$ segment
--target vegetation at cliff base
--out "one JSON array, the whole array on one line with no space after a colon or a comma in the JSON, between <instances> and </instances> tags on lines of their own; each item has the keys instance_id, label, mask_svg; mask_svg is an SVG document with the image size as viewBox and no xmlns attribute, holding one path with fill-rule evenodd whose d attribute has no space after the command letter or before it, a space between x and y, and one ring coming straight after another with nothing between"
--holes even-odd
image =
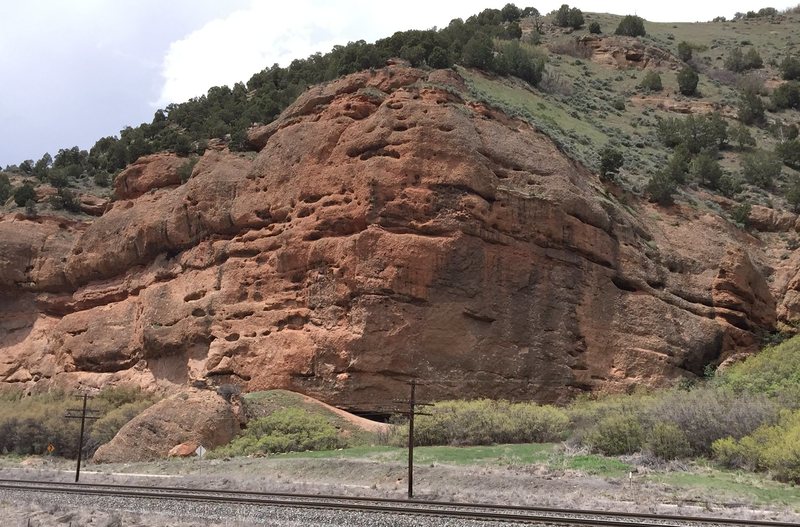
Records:
<instances>
[{"instance_id":1,"label":"vegetation at cliff base","mask_svg":"<svg viewBox=\"0 0 800 527\"><path fill-rule=\"evenodd\" d=\"M69 408L80 408L81 400L72 394L59 391L30 395L9 391L0 395L0 454L25 455L51 455L72 458L77 457L77 446L79 434L80 420L63 417ZM155 397L132 387L105 388L89 400L89 408L97 411L98 419L87 423L84 455L90 457L100 445L111 440L122 426L155 402ZM48 452L48 445L54 445L53 453Z\"/></svg>"}]
</instances>

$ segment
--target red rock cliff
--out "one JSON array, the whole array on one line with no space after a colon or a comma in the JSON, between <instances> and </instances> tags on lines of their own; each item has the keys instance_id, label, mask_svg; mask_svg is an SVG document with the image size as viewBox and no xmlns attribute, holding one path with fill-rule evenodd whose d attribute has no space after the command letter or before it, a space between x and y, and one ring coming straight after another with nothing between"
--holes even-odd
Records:
<instances>
[{"instance_id":1,"label":"red rock cliff","mask_svg":"<svg viewBox=\"0 0 800 527\"><path fill-rule=\"evenodd\" d=\"M30 388L129 381L152 387L202 381L239 383L247 390L280 387L307 393L330 402L384 402L406 391L403 382L414 375L427 383L426 398L483 396L560 402L584 390L623 390L640 383L655 385L702 373L704 366L756 348L756 333L774 328L779 310L784 321L797 318L798 264L791 259L773 277L776 258L761 241L739 231L718 216L685 207L662 212L632 197L615 198L590 171L568 159L549 139L524 122L461 98L461 80L454 72L393 68L356 74L306 92L272 124L250 131L257 156L208 150L185 185L174 177L180 164L172 155L142 158L116 181L121 200L90 224L76 224L50 218L31 221L12 216L0 219L0 381Z\"/></svg>"}]
</instances>

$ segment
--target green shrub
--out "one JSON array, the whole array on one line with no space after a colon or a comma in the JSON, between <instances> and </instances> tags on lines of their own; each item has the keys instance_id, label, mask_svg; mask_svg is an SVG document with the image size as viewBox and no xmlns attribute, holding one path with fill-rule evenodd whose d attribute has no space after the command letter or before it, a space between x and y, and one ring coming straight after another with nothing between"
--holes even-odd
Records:
<instances>
[{"instance_id":1,"label":"green shrub","mask_svg":"<svg viewBox=\"0 0 800 527\"><path fill-rule=\"evenodd\" d=\"M795 81L791 81L783 84L774 89L770 96L773 105L779 110L791 108L794 109L800 108L800 82Z\"/></svg>"},{"instance_id":2,"label":"green shrub","mask_svg":"<svg viewBox=\"0 0 800 527\"><path fill-rule=\"evenodd\" d=\"M691 161L689 171L692 176L697 182L706 187L712 189L717 189L722 175L722 170L716 158L717 155L715 151L709 151L707 150L700 153Z\"/></svg>"},{"instance_id":3,"label":"green shrub","mask_svg":"<svg viewBox=\"0 0 800 527\"><path fill-rule=\"evenodd\" d=\"M729 53L724 62L725 68L731 71L738 73L752 69L758 69L763 67L763 61L756 49L751 47L744 53L740 47L735 48Z\"/></svg>"},{"instance_id":4,"label":"green shrub","mask_svg":"<svg viewBox=\"0 0 800 527\"><path fill-rule=\"evenodd\" d=\"M606 146L600 153L600 174L603 178L610 179L614 179L623 165L624 163L624 158L621 152L610 146Z\"/></svg>"},{"instance_id":5,"label":"green shrub","mask_svg":"<svg viewBox=\"0 0 800 527\"><path fill-rule=\"evenodd\" d=\"M182 183L187 182L191 177L193 170L199 159L198 157L192 157L183 163L178 169L178 175Z\"/></svg>"},{"instance_id":6,"label":"green shrub","mask_svg":"<svg viewBox=\"0 0 800 527\"><path fill-rule=\"evenodd\" d=\"M738 126L734 126L730 132L730 140L737 145L741 151L756 145L755 139L752 135L748 127L740 123Z\"/></svg>"},{"instance_id":7,"label":"green shrub","mask_svg":"<svg viewBox=\"0 0 800 527\"><path fill-rule=\"evenodd\" d=\"M791 207L793 211L797 212L800 208L800 177L793 176L790 181L785 192L785 197L787 201Z\"/></svg>"},{"instance_id":8,"label":"green shrub","mask_svg":"<svg viewBox=\"0 0 800 527\"><path fill-rule=\"evenodd\" d=\"M630 36L632 37L645 36L646 34L644 23L644 19L634 15L626 15L620 22L615 31L616 35Z\"/></svg>"},{"instance_id":9,"label":"green shrub","mask_svg":"<svg viewBox=\"0 0 800 527\"><path fill-rule=\"evenodd\" d=\"M777 479L796 483L800 482L800 412L785 412L777 425L766 425L758 429L751 434L737 440L731 437L724 438L715 442L712 449L715 460L729 467L762 470L768 470L774 474Z\"/></svg>"},{"instance_id":10,"label":"green shrub","mask_svg":"<svg viewBox=\"0 0 800 527\"><path fill-rule=\"evenodd\" d=\"M690 115L682 120L674 118L661 119L658 123L656 132L660 141L668 147L675 148L681 145L691 154L697 154L704 150L724 148L728 140L728 126L724 119L717 114L713 114L706 116L698 116Z\"/></svg>"},{"instance_id":11,"label":"green shrub","mask_svg":"<svg viewBox=\"0 0 800 527\"><path fill-rule=\"evenodd\" d=\"M782 75L782 78L786 80L796 80L800 79L800 59L794 56L787 56L781 63L779 67Z\"/></svg>"},{"instance_id":12,"label":"green shrub","mask_svg":"<svg viewBox=\"0 0 800 527\"><path fill-rule=\"evenodd\" d=\"M777 144L775 148L775 153L785 165L795 169L796 170L800 170L800 140L796 139L788 140Z\"/></svg>"},{"instance_id":13,"label":"green shrub","mask_svg":"<svg viewBox=\"0 0 800 527\"><path fill-rule=\"evenodd\" d=\"M678 56L682 61L687 62L692 59L693 51L692 45L685 41L679 43L677 48Z\"/></svg>"},{"instance_id":14,"label":"green shrub","mask_svg":"<svg viewBox=\"0 0 800 527\"><path fill-rule=\"evenodd\" d=\"M542 443L560 441L566 439L568 431L569 419L565 411L553 406L541 406L531 403L519 403L511 405L510 410L511 417L519 429L514 435L524 442Z\"/></svg>"},{"instance_id":15,"label":"green shrub","mask_svg":"<svg viewBox=\"0 0 800 527\"><path fill-rule=\"evenodd\" d=\"M744 178L750 183L765 189L769 188L773 185L773 181L780 175L782 164L781 159L773 153L762 150L758 150L751 153L744 154L742 157L742 168Z\"/></svg>"},{"instance_id":16,"label":"green shrub","mask_svg":"<svg viewBox=\"0 0 800 527\"><path fill-rule=\"evenodd\" d=\"M695 95L697 86L699 78L696 72L691 67L684 67L677 75L677 80L680 92L684 95Z\"/></svg>"},{"instance_id":17,"label":"green shrub","mask_svg":"<svg viewBox=\"0 0 800 527\"><path fill-rule=\"evenodd\" d=\"M744 202L739 204L731 210L731 219L735 224L741 228L747 228L749 225L750 214L752 209L752 205L748 202Z\"/></svg>"},{"instance_id":18,"label":"green shrub","mask_svg":"<svg viewBox=\"0 0 800 527\"><path fill-rule=\"evenodd\" d=\"M305 451L329 450L346 447L347 443L340 435L335 427L323 417L298 408L286 408L275 411L268 416L250 421L244 434L227 445L214 450L214 457Z\"/></svg>"},{"instance_id":19,"label":"green shrub","mask_svg":"<svg viewBox=\"0 0 800 527\"><path fill-rule=\"evenodd\" d=\"M26 396L19 394L6 394L0 398L0 453L11 453L25 455L45 455L48 444L53 444L55 448L54 455L72 458L77 457L78 420L68 420L63 417L67 409L77 407L79 401L70 394L56 391L49 393ZM89 401L89 408L98 411L101 418L90 428L85 445L85 452L89 457L101 443L111 438L121 426L142 409L152 404L153 398L137 389L122 388L120 389L110 388L102 390L99 395ZM122 401L113 393L118 390L127 394ZM119 412L115 410L125 405L129 405L126 410ZM96 434L93 428L99 425Z\"/></svg>"},{"instance_id":20,"label":"green shrub","mask_svg":"<svg viewBox=\"0 0 800 527\"><path fill-rule=\"evenodd\" d=\"M757 93L750 91L745 91L740 97L738 104L738 113L737 118L746 125L762 124L765 118L765 111L763 102Z\"/></svg>"},{"instance_id":21,"label":"green shrub","mask_svg":"<svg viewBox=\"0 0 800 527\"><path fill-rule=\"evenodd\" d=\"M540 406L533 403L512 403L501 401L483 399L471 401L445 401L437 403L427 411L432 415L420 415L415 424L415 442L420 445L482 445L504 443L549 442L565 439L568 431L569 419L565 411L551 406ZM402 432L397 439L404 441ZM407 429L403 432L407 438Z\"/></svg>"},{"instance_id":22,"label":"green shrub","mask_svg":"<svg viewBox=\"0 0 800 527\"><path fill-rule=\"evenodd\" d=\"M742 181L738 176L730 174L723 174L719 181L718 190L721 194L729 198L734 196L742 191Z\"/></svg>"},{"instance_id":23,"label":"green shrub","mask_svg":"<svg viewBox=\"0 0 800 527\"><path fill-rule=\"evenodd\" d=\"M730 392L709 387L698 387L689 391L675 390L662 394L650 409L649 422L671 423L684 433L693 455L706 455L710 453L714 441L729 436L740 438L746 436L765 424L771 424L775 422L778 412L777 404L763 396L751 395L737 395Z\"/></svg>"},{"instance_id":24,"label":"green shrub","mask_svg":"<svg viewBox=\"0 0 800 527\"><path fill-rule=\"evenodd\" d=\"M21 207L25 207L28 201L35 201L36 195L35 191L33 187L29 182L25 182L15 190L13 195L15 203Z\"/></svg>"},{"instance_id":25,"label":"green shrub","mask_svg":"<svg viewBox=\"0 0 800 527\"><path fill-rule=\"evenodd\" d=\"M687 457L691 454L691 448L685 433L679 427L672 423L656 423L647 435L647 440L645 446L647 450L657 457L665 460L669 460Z\"/></svg>"},{"instance_id":26,"label":"green shrub","mask_svg":"<svg viewBox=\"0 0 800 527\"><path fill-rule=\"evenodd\" d=\"M729 389L739 394L748 395L762 394L776 399L785 393L794 393L794 389L800 385L800 337L795 337L776 346L771 346L739 363L732 365L714 379L714 383L722 388ZM800 398L797 403L800 408Z\"/></svg>"},{"instance_id":27,"label":"green shrub","mask_svg":"<svg viewBox=\"0 0 800 527\"><path fill-rule=\"evenodd\" d=\"M630 414L609 415L599 421L594 429L586 436L585 443L594 451L607 455L616 455L631 454L640 450L643 442L643 432L642 427L637 416Z\"/></svg>"},{"instance_id":28,"label":"green shrub","mask_svg":"<svg viewBox=\"0 0 800 527\"><path fill-rule=\"evenodd\" d=\"M11 184L8 175L4 173L0 173L0 207L8 200L11 195Z\"/></svg>"},{"instance_id":29,"label":"green shrub","mask_svg":"<svg viewBox=\"0 0 800 527\"><path fill-rule=\"evenodd\" d=\"M663 89L661 78L657 71L650 70L645 73L645 75L640 84L640 87L645 90L653 92L657 92Z\"/></svg>"},{"instance_id":30,"label":"green shrub","mask_svg":"<svg viewBox=\"0 0 800 527\"><path fill-rule=\"evenodd\" d=\"M580 28L584 23L584 18L581 10L576 8L570 8L567 4L563 4L555 13L553 24L559 27L569 27L575 29Z\"/></svg>"},{"instance_id":31,"label":"green shrub","mask_svg":"<svg viewBox=\"0 0 800 527\"><path fill-rule=\"evenodd\" d=\"M592 21L589 26L588 29L591 34L600 34L602 33L600 25L597 21Z\"/></svg>"},{"instance_id":32,"label":"green shrub","mask_svg":"<svg viewBox=\"0 0 800 527\"><path fill-rule=\"evenodd\" d=\"M678 186L675 180L663 170L660 170L652 175L648 181L645 190L651 201L660 205L671 205L675 201L674 196L678 190Z\"/></svg>"}]
</instances>

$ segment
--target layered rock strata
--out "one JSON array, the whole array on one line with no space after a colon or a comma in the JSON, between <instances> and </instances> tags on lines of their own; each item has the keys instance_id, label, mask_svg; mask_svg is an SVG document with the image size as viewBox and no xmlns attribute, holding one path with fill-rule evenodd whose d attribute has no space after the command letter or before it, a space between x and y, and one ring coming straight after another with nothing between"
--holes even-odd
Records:
<instances>
[{"instance_id":1,"label":"layered rock strata","mask_svg":"<svg viewBox=\"0 0 800 527\"><path fill-rule=\"evenodd\" d=\"M397 399L412 377L425 382L425 398L482 396L557 402L588 390L620 391L702 374L705 366L757 348L759 334L797 318L799 279L794 259L780 260L761 241L739 230L716 214L683 206L664 210L604 186L592 172L570 160L554 143L527 123L470 100L460 77L453 71L423 71L396 66L360 73L308 90L272 124L251 130L250 139L258 154L208 150L183 185L175 173L185 160L166 154L141 159L117 180L118 200L90 224L49 218L3 217L0 227L0 381L27 389L129 382L148 387L234 382L246 390L286 388L352 407Z\"/></svg>"}]
</instances>

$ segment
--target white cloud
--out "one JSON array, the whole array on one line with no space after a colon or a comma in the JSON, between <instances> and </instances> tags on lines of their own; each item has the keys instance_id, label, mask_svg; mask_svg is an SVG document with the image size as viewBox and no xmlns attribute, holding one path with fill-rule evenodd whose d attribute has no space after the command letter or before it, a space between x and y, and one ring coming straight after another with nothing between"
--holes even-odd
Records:
<instances>
[{"instance_id":1,"label":"white cloud","mask_svg":"<svg viewBox=\"0 0 800 527\"><path fill-rule=\"evenodd\" d=\"M488 7L501 8L509 0L462 0L456 3L425 0L407 0L397 4L359 0L341 0L334 3L321 0L296 0L280 3L263 0L251 0L250 5L211 22L170 45L162 64L163 87L159 99L153 105L162 106L172 102L181 102L204 93L212 86L247 81L251 75L275 63L285 66L294 59L306 57L316 52L327 53L334 45L362 39L370 42L399 30L443 27L456 17L465 18ZM599 0L574 1L568 3L589 12L635 13L652 21L685 21L708 20L718 15L731 16L735 10L751 10L752 0L711 1L699 5L693 0L675 0L669 3L655 2ZM543 13L556 9L564 0L540 0L531 2L517 1L518 6L534 5ZM775 2L776 7L787 7L792 1Z\"/></svg>"},{"instance_id":2,"label":"white cloud","mask_svg":"<svg viewBox=\"0 0 800 527\"><path fill-rule=\"evenodd\" d=\"M171 102L180 102L205 93L210 86L246 81L254 73L275 63L286 65L296 58L303 58L316 52L326 53L335 45L361 39L371 41L388 35L395 31L413 28L423 29L437 25L445 25L453 18L472 14L491 4L503 5L499 1L471 0L460 2L457 6L411 0L392 8L383 3L352 0L332 3L318 0L298 0L281 4L259 0L254 0L250 6L212 22L171 44L163 62L164 85L157 105L162 106Z\"/></svg>"}]
</instances>

